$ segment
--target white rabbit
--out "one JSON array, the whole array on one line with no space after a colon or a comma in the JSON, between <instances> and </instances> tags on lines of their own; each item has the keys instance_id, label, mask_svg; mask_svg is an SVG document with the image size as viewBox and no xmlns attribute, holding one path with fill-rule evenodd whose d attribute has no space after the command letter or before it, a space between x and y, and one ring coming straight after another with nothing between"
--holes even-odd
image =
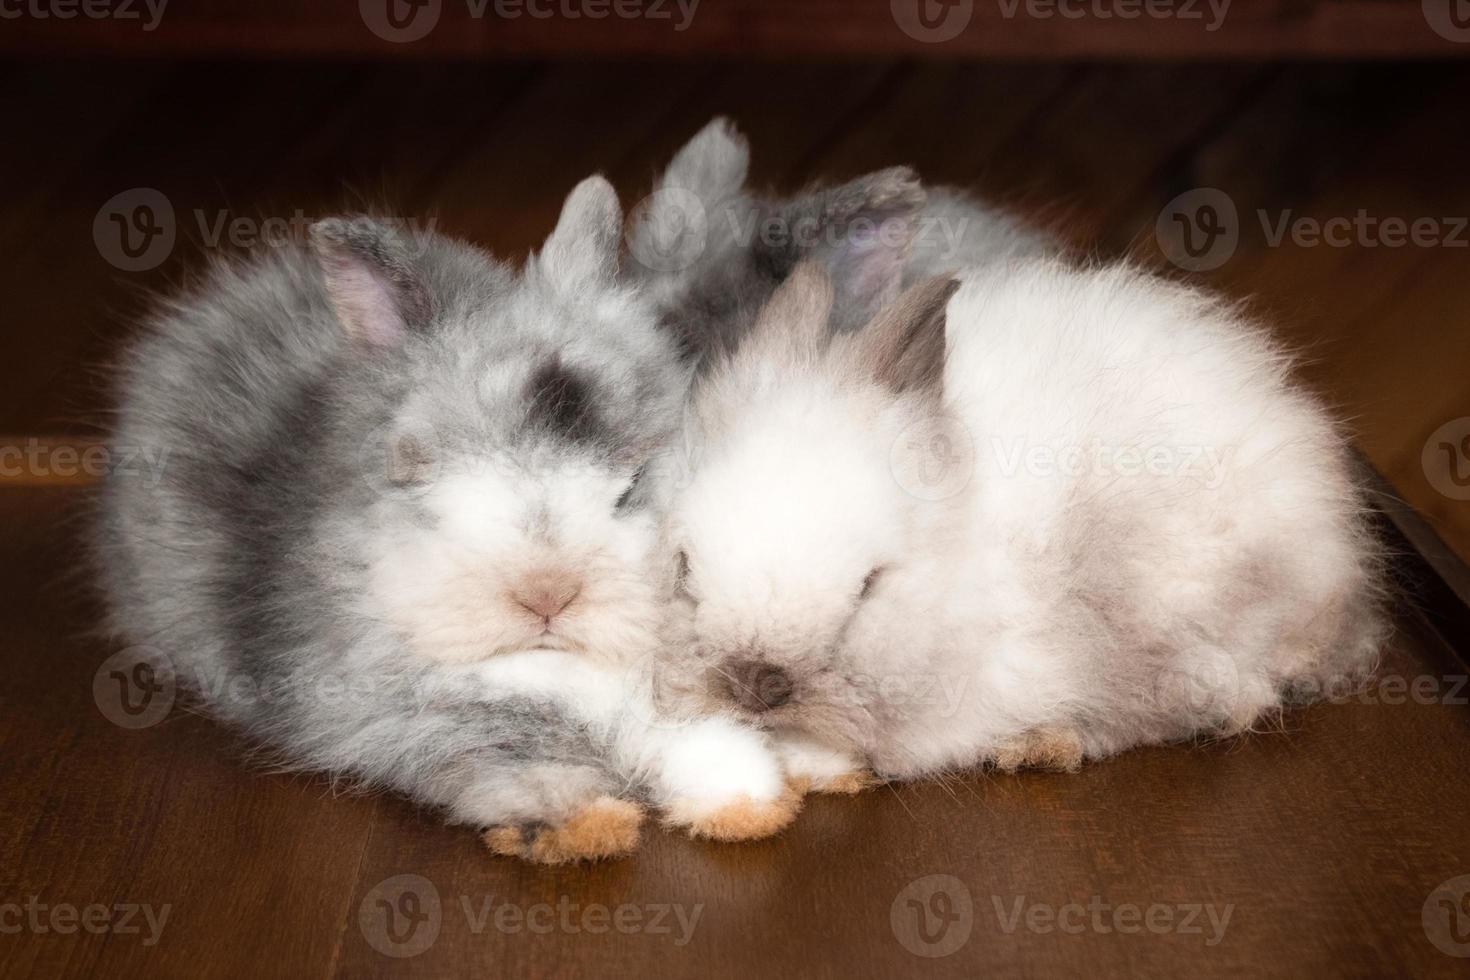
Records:
<instances>
[{"instance_id":1,"label":"white rabbit","mask_svg":"<svg viewBox=\"0 0 1470 980\"><path fill-rule=\"evenodd\" d=\"M784 738L789 768L817 783L843 783L865 764L883 778L913 778L982 763L1071 767L1133 746L1256 727L1290 699L1371 670L1385 635L1378 556L1340 427L1290 375L1289 358L1238 310L1204 293L1121 265L1079 268L1058 260L1022 259L919 282L857 333L831 331L832 285L821 266L804 263L778 291L736 351L705 372L686 418L686 473L667 522L689 647L662 666L664 694L735 707Z\"/></svg>"}]
</instances>

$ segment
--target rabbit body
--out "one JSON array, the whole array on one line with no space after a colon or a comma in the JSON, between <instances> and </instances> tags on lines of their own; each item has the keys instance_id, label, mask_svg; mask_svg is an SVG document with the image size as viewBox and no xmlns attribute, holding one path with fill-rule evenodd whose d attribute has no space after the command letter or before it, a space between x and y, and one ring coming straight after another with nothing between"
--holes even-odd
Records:
<instances>
[{"instance_id":1,"label":"rabbit body","mask_svg":"<svg viewBox=\"0 0 1470 980\"><path fill-rule=\"evenodd\" d=\"M644 802L662 807L671 822L711 836L753 834L791 814L778 762L760 733L721 717L675 720L654 710L643 666L659 637L657 521L641 471L674 431L689 373L639 294L615 279L621 216L611 185L593 177L574 190L546 246L519 272L437 234L405 232L373 219L329 219L313 227L311 247L281 247L245 262L219 262L194 289L166 303L122 362L116 442L168 452L157 484L118 475L104 487L95 548L114 633L171 669L210 712L242 730L283 766L330 773L442 809L451 821L489 828L493 849L548 862L609 855L633 846Z\"/></svg>"},{"instance_id":2,"label":"rabbit body","mask_svg":"<svg viewBox=\"0 0 1470 980\"><path fill-rule=\"evenodd\" d=\"M1084 267L1044 257L996 264L918 284L856 334L830 331L833 287L819 267L804 267L778 292L745 342L701 381L685 432L692 468L672 507L669 536L687 571L681 591L691 654L665 668L668 686L738 705L769 728L826 751L821 767L870 764L884 777L911 778L986 762L1070 766L1133 746L1257 727L1286 702L1370 671L1385 635L1377 554L1341 429L1291 377L1288 357L1240 312L1200 292L1123 266Z\"/></svg>"}]
</instances>

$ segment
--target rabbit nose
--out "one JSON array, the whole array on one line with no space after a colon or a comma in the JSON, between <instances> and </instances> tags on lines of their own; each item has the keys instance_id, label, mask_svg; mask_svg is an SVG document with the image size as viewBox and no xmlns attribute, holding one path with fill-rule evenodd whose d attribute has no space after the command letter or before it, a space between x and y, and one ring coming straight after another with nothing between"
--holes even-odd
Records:
<instances>
[{"instance_id":1,"label":"rabbit nose","mask_svg":"<svg viewBox=\"0 0 1470 980\"><path fill-rule=\"evenodd\" d=\"M794 687L790 677L783 668L760 661L741 661L727 663L725 670L730 696L737 704L753 712L761 712L782 706L790 700Z\"/></svg>"},{"instance_id":2,"label":"rabbit nose","mask_svg":"<svg viewBox=\"0 0 1470 980\"><path fill-rule=\"evenodd\" d=\"M565 577L544 575L530 578L512 593L512 597L515 602L537 616L548 621L560 613L577 598L581 590L580 582Z\"/></svg>"}]
</instances>

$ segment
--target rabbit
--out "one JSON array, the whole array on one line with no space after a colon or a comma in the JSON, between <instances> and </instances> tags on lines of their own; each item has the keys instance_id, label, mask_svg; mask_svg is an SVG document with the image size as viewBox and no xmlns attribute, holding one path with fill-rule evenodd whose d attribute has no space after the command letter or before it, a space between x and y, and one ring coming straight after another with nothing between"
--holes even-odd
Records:
<instances>
[{"instance_id":1,"label":"rabbit","mask_svg":"<svg viewBox=\"0 0 1470 980\"><path fill-rule=\"evenodd\" d=\"M758 195L746 188L749 145L730 120L717 116L680 149L633 214L628 233L628 274L647 287L665 323L681 337L685 351L698 362L735 346L761 307L800 259L820 260L834 277L846 283L833 314L834 329L855 329L895 298L899 286L946 271L1029 255L1052 255L1063 251L1058 239L952 187L924 187L909 167L891 167L833 186L818 184L788 199Z\"/></svg>"},{"instance_id":2,"label":"rabbit","mask_svg":"<svg viewBox=\"0 0 1470 980\"><path fill-rule=\"evenodd\" d=\"M665 546L677 550L673 603L682 611L683 656L672 651L658 673L664 700L737 709L775 734L790 775L815 785L915 779L978 766L1071 769L1132 747L1256 729L1291 702L1367 678L1386 636L1382 563L1341 427L1292 377L1290 357L1234 305L1126 264L1082 266L1060 258L1024 257L918 281L858 332L832 331L836 285L820 262L799 264L737 347L701 375L684 426L686 472L668 508Z\"/></svg>"},{"instance_id":3,"label":"rabbit","mask_svg":"<svg viewBox=\"0 0 1470 980\"><path fill-rule=\"evenodd\" d=\"M289 768L323 771L369 788L395 791L481 829L492 851L548 863L621 855L635 847L646 802L693 835L735 840L774 833L796 813L780 764L765 734L727 714L687 719L658 713L645 675L666 611L658 589L656 500L640 473L674 431L690 374L644 296L616 276L623 214L611 184L594 176L573 189L545 246L519 272L460 242L367 217L326 218L310 227L309 240L242 261L219 261L189 292L167 301L121 362L116 443L169 450L159 485L117 475L103 486L94 548L113 633L176 673L209 712L251 736Z\"/></svg>"}]
</instances>

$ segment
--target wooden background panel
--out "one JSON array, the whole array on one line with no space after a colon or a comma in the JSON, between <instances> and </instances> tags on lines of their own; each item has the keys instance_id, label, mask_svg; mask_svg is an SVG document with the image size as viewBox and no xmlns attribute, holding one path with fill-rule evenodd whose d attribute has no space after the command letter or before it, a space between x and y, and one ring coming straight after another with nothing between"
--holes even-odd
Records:
<instances>
[{"instance_id":1,"label":"wooden background panel","mask_svg":"<svg viewBox=\"0 0 1470 980\"><path fill-rule=\"evenodd\" d=\"M1417 0L1181 0L1147 4L1118 0L948 0L921 5L915 0L582 0L417 0L398 4L393 22L387 19L388 0L337 0L308 4L285 0L203 0L165 5L157 18L143 0L112 0L96 9L122 12L122 16L37 16L57 8L58 0L25 0L6 7L9 17L0 21L0 52L205 57L238 56L434 57L598 55L642 54L679 57L781 55L1055 58L1308 57L1459 57L1465 54L1463 19L1451 19L1451 0L1434 17L1438 33Z\"/></svg>"}]
</instances>

